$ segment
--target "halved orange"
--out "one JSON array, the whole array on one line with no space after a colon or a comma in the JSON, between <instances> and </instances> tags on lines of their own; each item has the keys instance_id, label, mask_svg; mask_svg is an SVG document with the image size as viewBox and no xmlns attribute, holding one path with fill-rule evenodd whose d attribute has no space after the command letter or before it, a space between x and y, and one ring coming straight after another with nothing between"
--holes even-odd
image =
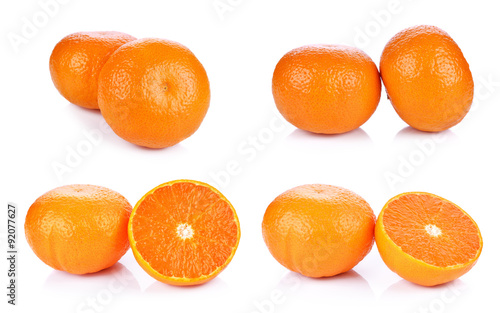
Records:
<instances>
[{"instance_id":1,"label":"halved orange","mask_svg":"<svg viewBox=\"0 0 500 313\"><path fill-rule=\"evenodd\" d=\"M381 212L376 223L375 234L376 243L381 256L384 261L389 268L403 278L414 283L426 286L432 286L445 283L458 278L470 270L476 263L483 246L482 238L478 227L474 220L463 210L458 206L450 201L433 194L422 192L407 192L394 197L387 202Z\"/></svg>"},{"instance_id":2,"label":"halved orange","mask_svg":"<svg viewBox=\"0 0 500 313\"><path fill-rule=\"evenodd\" d=\"M229 201L215 188L205 183L189 180L176 180L161 185L151 190L138 201L131 214L128 227L129 241L135 257L142 268L154 278L162 282L174 285L194 285L206 282L216 277L229 263L235 254L240 238L240 226L235 210Z\"/></svg>"}]
</instances>

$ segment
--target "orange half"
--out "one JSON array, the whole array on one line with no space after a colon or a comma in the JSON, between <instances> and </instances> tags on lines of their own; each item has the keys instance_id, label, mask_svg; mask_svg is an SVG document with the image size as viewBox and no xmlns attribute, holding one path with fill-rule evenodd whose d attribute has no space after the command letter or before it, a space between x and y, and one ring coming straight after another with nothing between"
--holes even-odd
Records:
<instances>
[{"instance_id":1,"label":"orange half","mask_svg":"<svg viewBox=\"0 0 500 313\"><path fill-rule=\"evenodd\" d=\"M135 206L131 214L128 227L129 240L134 256L142 268L154 278L162 282L174 285L194 285L206 282L217 276L229 263L235 254L240 238L240 226L235 210L229 201L215 188L205 183L188 180L176 180L161 185L155 188L142 197Z\"/></svg>"},{"instance_id":2,"label":"orange half","mask_svg":"<svg viewBox=\"0 0 500 313\"><path fill-rule=\"evenodd\" d=\"M409 192L395 196L386 203L379 216L376 224L375 233L376 244L382 258L389 268L403 278L414 283L426 286L431 286L445 283L458 278L470 270L475 264L481 252L483 244L481 235L478 226L470 216L458 206L450 201L435 195L423 192Z\"/></svg>"}]
</instances>

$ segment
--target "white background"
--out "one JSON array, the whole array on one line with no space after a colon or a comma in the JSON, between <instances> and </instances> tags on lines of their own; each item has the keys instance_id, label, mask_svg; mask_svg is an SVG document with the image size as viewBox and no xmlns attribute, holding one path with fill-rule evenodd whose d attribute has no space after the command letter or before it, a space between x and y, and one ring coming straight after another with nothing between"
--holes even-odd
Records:
<instances>
[{"instance_id":1,"label":"white background","mask_svg":"<svg viewBox=\"0 0 500 313\"><path fill-rule=\"evenodd\" d=\"M2 111L0 115L2 154L0 183L1 225L1 255L0 272L2 312L207 312L412 312L471 312L488 307L490 312L498 308L500 217L498 200L500 92L500 51L498 7L495 1L427 1L423 0L307 1L210 0L198 1L65 1L48 19L38 1L4 1L0 15L2 23L1 92ZM181 288L162 284L149 277L136 263L130 251L113 268L94 275L76 276L53 270L37 259L25 241L22 225L28 208L38 196L57 186L76 183L88 183L109 187L123 194L134 205L142 195L160 183L179 178L197 179L215 185L233 202L241 221L242 235L238 251L227 269L213 281L199 287ZM484 250L477 264L470 272L454 283L432 288L420 287L402 280L385 266L375 248L355 269L341 276L325 279L309 279L290 272L272 258L261 237L261 221L267 205L280 193L292 187L307 183L325 183L349 188L367 199L376 215L390 197L405 191L428 191L452 200L468 212L480 226L484 240ZM418 24L431 24L443 28L456 40L470 64L476 87L474 107L461 124L437 136L411 130L398 117L383 93L378 109L369 121L360 129L344 135L320 136L297 130L283 120L275 108L271 92L271 79L274 67L284 53L301 45L319 43L342 43L361 47L377 64L385 43L400 30ZM149 150L132 145L110 132L98 111L86 110L71 104L61 97L51 82L48 65L51 49L63 37L75 31L116 30L140 37L157 37L175 40L188 46L205 66L211 82L212 99L209 111L198 132L180 144L163 150ZM17 308L6 306L5 207L9 200L18 204L19 287ZM22 35L23 25L38 17L36 32ZM57 176L53 164L66 164L72 171ZM17 46L8 41L14 34L25 38L25 42ZM68 155L80 149L82 158L68 163ZM231 5L231 10L219 13L213 3ZM227 174L225 168L236 164L238 173ZM396 183L388 183L387 175L401 177ZM89 143L87 133L94 134L97 141Z\"/></svg>"}]
</instances>

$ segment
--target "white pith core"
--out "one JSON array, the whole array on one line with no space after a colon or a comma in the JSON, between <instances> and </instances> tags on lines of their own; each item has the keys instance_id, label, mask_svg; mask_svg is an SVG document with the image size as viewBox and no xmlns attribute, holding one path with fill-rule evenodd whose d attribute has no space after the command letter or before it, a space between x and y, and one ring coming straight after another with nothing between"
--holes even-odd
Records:
<instances>
[{"instance_id":1,"label":"white pith core","mask_svg":"<svg viewBox=\"0 0 500 313\"><path fill-rule=\"evenodd\" d=\"M429 235L433 237L437 237L441 235L441 233L442 233L440 228L432 224L429 224L425 226L425 229Z\"/></svg>"},{"instance_id":2,"label":"white pith core","mask_svg":"<svg viewBox=\"0 0 500 313\"><path fill-rule=\"evenodd\" d=\"M189 224L183 223L184 224L179 224L177 228L177 234L180 238L184 240L189 239L193 237L194 232L192 228Z\"/></svg>"}]
</instances>

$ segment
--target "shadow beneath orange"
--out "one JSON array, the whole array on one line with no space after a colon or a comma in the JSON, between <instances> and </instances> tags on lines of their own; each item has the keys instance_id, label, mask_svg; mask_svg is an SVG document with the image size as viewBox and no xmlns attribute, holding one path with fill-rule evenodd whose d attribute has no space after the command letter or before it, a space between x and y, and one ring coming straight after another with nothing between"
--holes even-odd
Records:
<instances>
[{"instance_id":1,"label":"shadow beneath orange","mask_svg":"<svg viewBox=\"0 0 500 313\"><path fill-rule=\"evenodd\" d=\"M466 288L466 284L459 279L448 283L430 287L423 286L401 279L388 287L382 294L380 299L381 301L394 303L399 302L403 304L418 307L427 304L435 299L437 299L448 293L451 295L461 294Z\"/></svg>"},{"instance_id":2,"label":"shadow beneath orange","mask_svg":"<svg viewBox=\"0 0 500 313\"><path fill-rule=\"evenodd\" d=\"M374 298L374 293L366 279L354 270L349 271L332 277L316 278L310 278L294 272L290 272L281 279L277 287L278 289L296 291L302 295L311 298L324 297L328 295L329 299L349 299L362 297L366 299Z\"/></svg>"},{"instance_id":3,"label":"shadow beneath orange","mask_svg":"<svg viewBox=\"0 0 500 313\"><path fill-rule=\"evenodd\" d=\"M198 285L184 286L179 286L171 285L158 281L156 281L146 288L145 293L157 293L166 294L164 293L179 295L185 295L189 297L199 292L208 293L220 293L229 290L229 288L226 282L218 277L217 277L203 284Z\"/></svg>"},{"instance_id":4,"label":"shadow beneath orange","mask_svg":"<svg viewBox=\"0 0 500 313\"><path fill-rule=\"evenodd\" d=\"M159 154L167 152L170 153L186 153L189 151L188 150L181 142L169 147L161 148L150 148L142 146L141 146L128 142L115 134L113 134L114 136L115 137L122 141L126 143L134 149L137 149L152 154Z\"/></svg>"},{"instance_id":5,"label":"shadow beneath orange","mask_svg":"<svg viewBox=\"0 0 500 313\"><path fill-rule=\"evenodd\" d=\"M310 138L318 138L336 140L344 139L355 140L367 140L371 141L371 139L367 133L361 128L357 128L349 132L340 134L320 134L307 131L300 129L296 129L288 135L288 137L297 139Z\"/></svg>"},{"instance_id":6,"label":"shadow beneath orange","mask_svg":"<svg viewBox=\"0 0 500 313\"><path fill-rule=\"evenodd\" d=\"M374 143L373 142L369 135L362 129L358 128L349 132L341 134L319 134L313 133L299 129L295 130L288 135L285 140L294 144L298 144L302 145L306 144L320 147L336 147L363 148Z\"/></svg>"},{"instance_id":7,"label":"shadow beneath orange","mask_svg":"<svg viewBox=\"0 0 500 313\"><path fill-rule=\"evenodd\" d=\"M99 109L90 109L79 106L68 102L68 105L63 109L69 113L67 115L75 121L75 123L82 123L90 126L89 124L95 123L98 121L104 120L101 113Z\"/></svg>"},{"instance_id":8,"label":"shadow beneath orange","mask_svg":"<svg viewBox=\"0 0 500 313\"><path fill-rule=\"evenodd\" d=\"M80 275L72 274L62 271L54 270L47 278L44 283L44 289L73 293L76 289L79 292L92 294L90 293L113 286L117 289L126 290L140 290L140 287L137 281L131 272L122 264L119 262L110 267L95 273Z\"/></svg>"},{"instance_id":9,"label":"shadow beneath orange","mask_svg":"<svg viewBox=\"0 0 500 313\"><path fill-rule=\"evenodd\" d=\"M457 137L455 133L450 129L439 132L428 132L420 131L409 126L402 129L398 132L394 138L394 142L399 142L403 141L407 142L409 140L419 139L434 138L439 138L439 140L450 139L456 139Z\"/></svg>"},{"instance_id":10,"label":"shadow beneath orange","mask_svg":"<svg viewBox=\"0 0 500 313\"><path fill-rule=\"evenodd\" d=\"M90 114L101 115L101 113L99 109L93 109L81 107L81 106L70 103L74 108L74 110L81 112L77 114L79 114L85 112L85 114Z\"/></svg>"}]
</instances>

